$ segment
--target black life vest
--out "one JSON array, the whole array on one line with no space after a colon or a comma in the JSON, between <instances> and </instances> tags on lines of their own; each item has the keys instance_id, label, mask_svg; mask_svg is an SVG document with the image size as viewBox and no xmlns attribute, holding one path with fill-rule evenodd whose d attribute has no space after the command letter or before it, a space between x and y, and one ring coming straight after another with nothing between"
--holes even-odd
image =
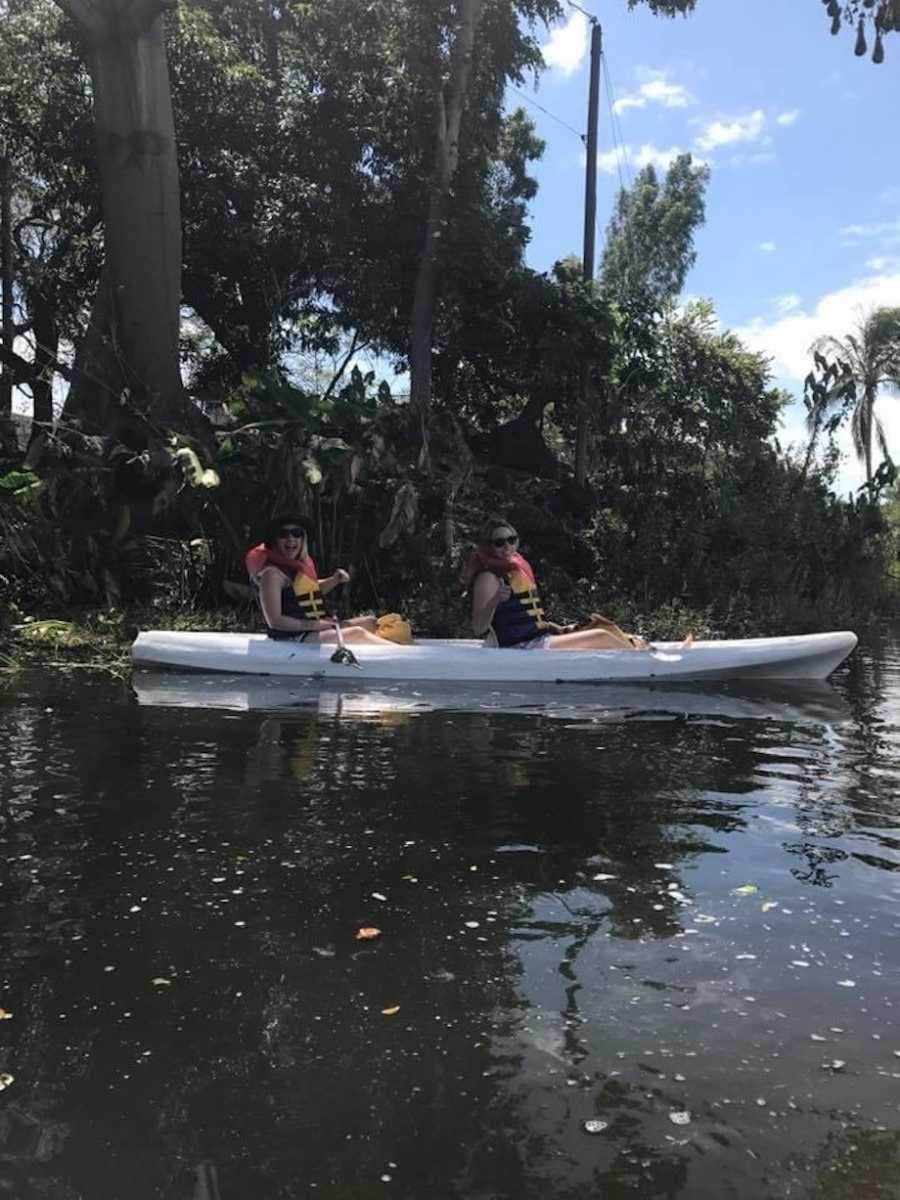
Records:
<instances>
[{"instance_id":1,"label":"black life vest","mask_svg":"<svg viewBox=\"0 0 900 1200\"><path fill-rule=\"evenodd\" d=\"M521 571L515 569L503 579L511 589L512 595L496 607L491 625L500 647L511 647L543 635L546 626L542 605L536 585Z\"/></svg>"},{"instance_id":2,"label":"black life vest","mask_svg":"<svg viewBox=\"0 0 900 1200\"><path fill-rule=\"evenodd\" d=\"M298 573L293 582L285 581L281 589L281 615L294 619L313 621L322 620L327 614L322 594L317 581L302 573ZM279 641L302 637L302 631L295 631L275 629L266 625L266 631L269 637ZM258 581L254 578L253 584L259 596Z\"/></svg>"}]
</instances>

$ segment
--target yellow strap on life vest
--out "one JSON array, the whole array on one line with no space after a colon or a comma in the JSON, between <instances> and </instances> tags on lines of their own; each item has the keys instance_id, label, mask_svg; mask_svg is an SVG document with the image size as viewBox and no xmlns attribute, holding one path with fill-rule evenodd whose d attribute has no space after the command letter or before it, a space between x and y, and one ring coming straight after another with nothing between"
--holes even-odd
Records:
<instances>
[{"instance_id":1,"label":"yellow strap on life vest","mask_svg":"<svg viewBox=\"0 0 900 1200\"><path fill-rule=\"evenodd\" d=\"M297 572L293 582L293 590L304 612L304 616L313 619L320 619L325 616L324 602L317 582L301 572Z\"/></svg>"},{"instance_id":2,"label":"yellow strap on life vest","mask_svg":"<svg viewBox=\"0 0 900 1200\"><path fill-rule=\"evenodd\" d=\"M413 644L414 640L410 624L399 613L387 613L378 618L376 629L378 636L397 643L405 645Z\"/></svg>"}]
</instances>

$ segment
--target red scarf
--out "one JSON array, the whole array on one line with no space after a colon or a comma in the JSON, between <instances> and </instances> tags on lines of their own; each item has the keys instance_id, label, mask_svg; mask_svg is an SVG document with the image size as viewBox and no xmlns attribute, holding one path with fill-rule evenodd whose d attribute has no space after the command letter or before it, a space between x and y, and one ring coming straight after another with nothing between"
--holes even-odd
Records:
<instances>
[{"instance_id":1,"label":"red scarf","mask_svg":"<svg viewBox=\"0 0 900 1200\"><path fill-rule=\"evenodd\" d=\"M536 583L534 572L528 561L518 551L508 558L493 554L482 547L476 547L467 561L462 573L462 580L465 590L470 589L477 575L485 571L492 573L501 578L508 576L513 570L517 570L523 574L533 587Z\"/></svg>"},{"instance_id":2,"label":"red scarf","mask_svg":"<svg viewBox=\"0 0 900 1200\"><path fill-rule=\"evenodd\" d=\"M267 547L263 542L249 550L245 556L245 566L252 580L266 565L274 565L292 578L299 574L303 574L314 581L318 582L318 575L316 565L313 559L308 555L304 558L290 559L283 557Z\"/></svg>"}]
</instances>

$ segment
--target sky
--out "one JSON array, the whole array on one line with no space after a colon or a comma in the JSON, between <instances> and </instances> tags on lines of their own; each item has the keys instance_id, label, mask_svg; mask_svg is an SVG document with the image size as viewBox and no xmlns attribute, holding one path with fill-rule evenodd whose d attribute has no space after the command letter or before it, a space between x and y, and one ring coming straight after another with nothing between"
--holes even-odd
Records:
<instances>
[{"instance_id":1,"label":"sky","mask_svg":"<svg viewBox=\"0 0 900 1200\"><path fill-rule=\"evenodd\" d=\"M662 19L642 6L629 12L625 0L583 0L581 7L601 18L605 55L600 114L598 201L598 257L617 190L649 161L663 171L677 152L689 151L711 166L706 223L696 238L697 262L686 281L685 296L711 299L722 324L738 332L748 346L771 356L774 380L799 398L810 365L809 346L821 334L845 335L871 307L900 302L900 34L886 38L884 64L854 56L854 35L848 28L834 38L821 0L755 0L753 5L700 0L688 18ZM531 207L530 266L544 271L562 256L582 253L585 150L577 134L586 127L589 25L582 13L570 8L564 21L541 36L547 68L536 84L508 94L508 105L526 107L547 147L534 170L540 189ZM878 406L893 456L900 461L900 398L883 397ZM804 411L799 402L785 410L781 442L794 445L804 439ZM851 454L848 432L840 440L848 453L837 484L843 493L859 485L865 476Z\"/></svg>"}]
</instances>

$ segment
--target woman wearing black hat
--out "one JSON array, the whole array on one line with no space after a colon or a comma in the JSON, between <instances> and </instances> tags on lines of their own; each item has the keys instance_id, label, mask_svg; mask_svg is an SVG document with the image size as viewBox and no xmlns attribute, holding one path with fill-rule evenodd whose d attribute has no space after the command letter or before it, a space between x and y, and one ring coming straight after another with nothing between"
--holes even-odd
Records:
<instances>
[{"instance_id":1,"label":"woman wearing black hat","mask_svg":"<svg viewBox=\"0 0 900 1200\"><path fill-rule=\"evenodd\" d=\"M252 582L257 590L268 636L274 639L335 643L334 621L325 608L324 597L336 587L349 581L349 573L342 568L325 578L319 578L315 563L309 553L309 522L298 514L284 513L273 518L267 527L263 541L246 553L245 563ZM387 644L375 634L376 620L375 616L362 616L340 622L343 640L349 643Z\"/></svg>"}]
</instances>

